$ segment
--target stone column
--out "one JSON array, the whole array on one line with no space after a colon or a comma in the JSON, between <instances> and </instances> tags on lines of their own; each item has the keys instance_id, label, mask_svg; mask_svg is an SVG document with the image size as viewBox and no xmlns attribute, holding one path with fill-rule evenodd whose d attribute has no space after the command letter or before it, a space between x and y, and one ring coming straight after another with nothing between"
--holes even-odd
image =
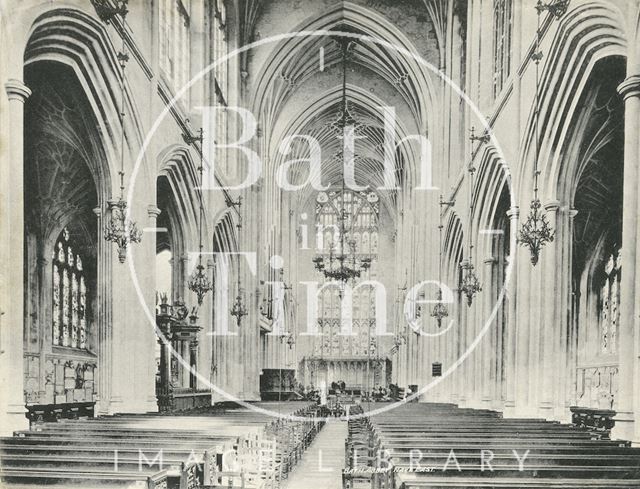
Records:
<instances>
[{"instance_id":1,"label":"stone column","mask_svg":"<svg viewBox=\"0 0 640 489\"><path fill-rule=\"evenodd\" d=\"M618 336L621 340L619 348L619 387L615 425L611 437L630 440L640 440L635 435L637 422L640 415L637 411L639 407L633 398L638 396L633 387L637 381L634 374L637 367L637 335L638 329L636 303L638 299L636 283L638 275L638 262L637 258L638 238L638 162L640 158L640 75L635 74L628 77L618 88L619 95L623 96L625 107L624 168L622 245L621 256L623 270L621 282L621 317Z\"/></svg>"},{"instance_id":2,"label":"stone column","mask_svg":"<svg viewBox=\"0 0 640 489\"><path fill-rule=\"evenodd\" d=\"M467 349L468 345L469 315L468 313L470 308L467 303L467 299L465 295L461 293L461 299L459 305L459 330L457 350L454 356L456 361L462 356ZM462 407L466 407L466 404L469 398L469 392L467 388L467 384L469 373L468 362L469 364L469 356L457 367L456 372L457 404Z\"/></svg>"},{"instance_id":3,"label":"stone column","mask_svg":"<svg viewBox=\"0 0 640 489\"><path fill-rule=\"evenodd\" d=\"M147 213L149 218L149 225L154 228L156 227L157 223L157 219L159 215L160 215L162 211L157 206L152 204L153 205L148 205L147 209ZM153 241L156 242L155 238Z\"/></svg>"},{"instance_id":4,"label":"stone column","mask_svg":"<svg viewBox=\"0 0 640 489\"><path fill-rule=\"evenodd\" d=\"M96 216L98 233L97 240L97 270L96 277L98 310L93 314L97 331L97 353L98 357L97 380L97 414L105 415L110 414L110 407L112 391L112 353L113 341L110 298L111 256L111 243L107 243L102 236L104 225L104 214L101 207L97 207L92 210Z\"/></svg>"},{"instance_id":5,"label":"stone column","mask_svg":"<svg viewBox=\"0 0 640 489\"><path fill-rule=\"evenodd\" d=\"M516 408L520 416L535 417L539 416L539 402L541 386L542 367L544 359L542 348L543 338L543 326L544 320L542 311L543 307L543 263L538 263L535 267L530 260L531 253L529 248L518 246L518 251L521 255L517 261L522 280L518 285L519 303L517 320L518 334L518 346L516 352L518 371L518 387L521 395L516 402ZM528 207L522 221L524 223L531 213ZM546 246L540 250L540 256L544 257L548 250Z\"/></svg>"},{"instance_id":6,"label":"stone column","mask_svg":"<svg viewBox=\"0 0 640 489\"><path fill-rule=\"evenodd\" d=\"M198 374L213 383L211 372L212 366L216 360L214 352L214 343L212 334L214 313L214 297L215 291L211 291L207 296L204 303L206 306L201 308L200 321L201 330L198 334L198 341L197 368ZM206 263L206 273L210 280L214 283L214 274L215 264L213 258L209 258ZM196 378L198 382L197 389L210 389L210 384L202 381L200 378Z\"/></svg>"},{"instance_id":7,"label":"stone column","mask_svg":"<svg viewBox=\"0 0 640 489\"><path fill-rule=\"evenodd\" d=\"M148 294L152 294L152 301L148 307L153 315L155 304L155 296L157 288L156 263L157 243L157 218L161 214L161 210L154 203L147 206L148 225L151 232L146 232L143 243L146 248L149 266L145 273L148 290ZM140 387L146 390L147 404L152 410L157 404L157 397L154 382L150 385L144 385ZM155 379L157 366L155 360L152 363L145 359L139 368L144 369L148 369L146 379ZM153 345L159 339L151 325L147 321L144 325L147 330L147 336L149 345Z\"/></svg>"},{"instance_id":8,"label":"stone column","mask_svg":"<svg viewBox=\"0 0 640 489\"><path fill-rule=\"evenodd\" d=\"M481 343L482 347L482 357L480 377L482 384L482 403L485 408L492 408L497 400L495 394L497 390L496 386L498 378L498 336L500 332L499 321L495 318ZM485 305L483 314L480 320L480 328L484 327L484 322L488 320L495 305L497 295L496 293L497 259L492 256L484 259L486 281L483 288L484 295L483 300Z\"/></svg>"},{"instance_id":9,"label":"stone column","mask_svg":"<svg viewBox=\"0 0 640 489\"><path fill-rule=\"evenodd\" d=\"M562 367L558 362L559 354L557 350L558 344L557 338L561 334L557 303L559 295L559 285L564 282L570 281L570 277L566 277L557 271L559 266L557 254L559 238L544 247L542 254L542 302L541 307L542 318L540 326L542 331L538 384L539 386L538 405L542 416L548 419L554 418L553 411L559 377L562 371ZM560 201L552 200L544 205L549 224L558 237L558 221L557 217ZM561 238L565 240L571 238L562 234Z\"/></svg>"},{"instance_id":10,"label":"stone column","mask_svg":"<svg viewBox=\"0 0 640 489\"><path fill-rule=\"evenodd\" d=\"M512 262L511 266L511 276L504 279L509 281L505 284L509 307L506 327L506 343L504 347L506 359L505 378L506 385L505 416L514 415L516 395L517 376L516 369L516 363L517 303L517 264L516 259L517 249L513 249L509 258ZM509 218L511 229L517 229L519 221L519 208L515 206L506 211Z\"/></svg>"},{"instance_id":11,"label":"stone column","mask_svg":"<svg viewBox=\"0 0 640 489\"><path fill-rule=\"evenodd\" d=\"M184 255L180 257L177 284L174 284L174 288L177 292L177 297L181 299L186 305L188 301L188 296L189 292L187 288L187 283L190 277L189 272L189 262L190 258L188 254L184 254Z\"/></svg>"},{"instance_id":12,"label":"stone column","mask_svg":"<svg viewBox=\"0 0 640 489\"><path fill-rule=\"evenodd\" d=\"M482 272L479 258L474 264L475 270L483 290L476 293L471 306L466 305L466 295L464 305L466 316L465 322L466 334L466 343L463 353L470 349L469 354L463 364L465 367L463 371L465 388L466 402L465 406L478 409L481 407L482 372L481 373L482 350L484 346L484 338L482 338L476 346L472 347L478 336L479 329L478 316L483 310L483 301L486 294L485 288L486 284Z\"/></svg>"},{"instance_id":13,"label":"stone column","mask_svg":"<svg viewBox=\"0 0 640 489\"><path fill-rule=\"evenodd\" d=\"M2 288L0 303L0 434L9 435L15 430L28 428L23 390L24 378L23 366L24 292L24 222L23 207L24 199L23 176L24 169L23 154L24 103L31 93L28 87L18 80L10 79L4 85L9 102L0 104L7 112L2 121L7 123L4 129L5 142L0 149L0 221Z\"/></svg>"},{"instance_id":14,"label":"stone column","mask_svg":"<svg viewBox=\"0 0 640 489\"><path fill-rule=\"evenodd\" d=\"M529 248L518 246L515 251L517 255L515 265L518 275L518 280L515 290L517 294L517 301L516 312L512 317L510 327L515 329L515 415L519 417L538 417L538 406L537 402L540 359L540 342L541 334L540 329L541 275L540 264L533 266L530 260L531 256ZM528 217L530 211L528 206L523 221Z\"/></svg>"},{"instance_id":15,"label":"stone column","mask_svg":"<svg viewBox=\"0 0 640 489\"><path fill-rule=\"evenodd\" d=\"M562 347L563 377L559 383L558 389L564 402L564 406L559 413L563 416L559 419L564 422L570 422L570 414L569 407L574 403L575 393L577 339L575 327L575 319L568 313L573 309L574 294L572 282L573 250L573 224L578 211L574 209L567 209L563 221L566 237L562 242L563 252L566 262L563 268L564 279L562 283L560 302L567 313L562 315L560 328L563 335L564 343Z\"/></svg>"},{"instance_id":16,"label":"stone column","mask_svg":"<svg viewBox=\"0 0 640 489\"><path fill-rule=\"evenodd\" d=\"M51 352L52 338L52 328L48 325L52 325L52 296L53 288L50 278L51 265L48 259L42 256L38 256L37 261L37 278L39 311L37 311L40 324L38 338L39 360L39 398L43 399L46 394L45 390L46 376L46 357L47 353Z\"/></svg>"},{"instance_id":17,"label":"stone column","mask_svg":"<svg viewBox=\"0 0 640 489\"><path fill-rule=\"evenodd\" d=\"M552 297L547 290L545 301L550 310L544 320L550 323L547 330L553 339L547 363L548 367L548 374L543 380L545 389L550 390L550 395L546 397L545 401L551 401L553 411L550 415L553 420L564 422L570 422L570 413L566 406L566 399L567 377L571 376L567 370L568 340L569 328L567 311L570 307L571 293L571 253L573 237L572 232L572 220L576 212L564 207L556 207L556 201L550 201L546 206L550 224L555 231L555 240L549 247L550 252L546 258L550 260L546 274L548 286L553 292Z\"/></svg>"}]
</instances>

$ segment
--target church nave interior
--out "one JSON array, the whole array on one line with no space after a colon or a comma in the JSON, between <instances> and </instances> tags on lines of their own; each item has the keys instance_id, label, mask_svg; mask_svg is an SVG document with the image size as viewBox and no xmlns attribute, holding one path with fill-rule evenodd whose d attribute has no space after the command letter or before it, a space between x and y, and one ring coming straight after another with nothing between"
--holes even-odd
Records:
<instances>
[{"instance_id":1,"label":"church nave interior","mask_svg":"<svg viewBox=\"0 0 640 489\"><path fill-rule=\"evenodd\" d=\"M266 489L333 488L640 488L640 263L638 259L640 154L640 5L637 0L75 0L45 2L0 0L0 73L4 89L0 109L0 487L34 487L186 489L217 487Z\"/></svg>"}]
</instances>

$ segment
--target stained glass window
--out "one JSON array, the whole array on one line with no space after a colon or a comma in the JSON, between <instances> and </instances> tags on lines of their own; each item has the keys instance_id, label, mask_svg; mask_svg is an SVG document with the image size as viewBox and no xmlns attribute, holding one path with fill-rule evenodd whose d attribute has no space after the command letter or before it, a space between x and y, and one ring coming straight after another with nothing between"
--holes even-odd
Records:
<instances>
[{"instance_id":1,"label":"stained glass window","mask_svg":"<svg viewBox=\"0 0 640 489\"><path fill-rule=\"evenodd\" d=\"M512 0L494 0L494 47L493 56L494 60L493 69L493 92L494 98L498 96L510 74L511 68L511 48L512 26Z\"/></svg>"},{"instance_id":2,"label":"stained glass window","mask_svg":"<svg viewBox=\"0 0 640 489\"><path fill-rule=\"evenodd\" d=\"M599 293L599 316L600 338L600 349L602 354L615 354L617 351L617 337L620 318L620 287L621 273L620 252L619 250L609 256L604 269L604 275Z\"/></svg>"},{"instance_id":3,"label":"stained glass window","mask_svg":"<svg viewBox=\"0 0 640 489\"><path fill-rule=\"evenodd\" d=\"M375 280L377 276L376 258L378 253L379 222L379 196L373 192L354 192L347 189L344 193L340 191L320 192L316 200L316 251L328 257L330 253L339 253L342 245L341 241L353 243L353 252L362 257L372 258L372 265L359 280ZM339 335L342 301L338 287L327 287L322 291L319 302L321 323L326 334L336 340L326 343L330 348L321 352L325 355L334 356L345 355L348 351L353 355L367 356L369 341L369 329L375 322L375 288L367 286L356 288L357 282L353 284L352 309L346 313L351 315L353 336ZM342 227L341 219L344 223L345 235L342 241L340 234Z\"/></svg>"},{"instance_id":4,"label":"stained glass window","mask_svg":"<svg viewBox=\"0 0 640 489\"><path fill-rule=\"evenodd\" d=\"M53 266L52 271L53 293L52 340L54 345L83 349L87 348L87 289L83 261L71 239L69 231L66 227L60 235L55 245L53 256Z\"/></svg>"},{"instance_id":5,"label":"stained glass window","mask_svg":"<svg viewBox=\"0 0 640 489\"><path fill-rule=\"evenodd\" d=\"M321 192L317 198L316 207L316 223L321 226L316 228L323 232L317 236L317 242L318 252L329 253L332 249L336 252L340 250L341 209L344 209L345 243L354 240L357 254L376 255L378 250L378 227L379 197L374 193L345 191L343 197L342 192L333 191L328 193Z\"/></svg>"}]
</instances>

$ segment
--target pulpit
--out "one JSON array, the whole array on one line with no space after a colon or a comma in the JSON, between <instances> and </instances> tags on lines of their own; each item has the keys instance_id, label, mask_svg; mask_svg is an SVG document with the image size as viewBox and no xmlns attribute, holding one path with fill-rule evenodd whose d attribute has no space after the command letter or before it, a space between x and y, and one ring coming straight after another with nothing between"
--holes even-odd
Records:
<instances>
[{"instance_id":1,"label":"pulpit","mask_svg":"<svg viewBox=\"0 0 640 489\"><path fill-rule=\"evenodd\" d=\"M171 412L209 406L211 402L211 394L209 390L198 390L195 372L197 365L198 343L198 332L202 329L198 322L197 311L194 307L190 314L188 309L182 301L177 300L172 305L168 303L166 295L163 295L157 308L156 321L160 351L160 358L158 372L156 379L156 391L159 412Z\"/></svg>"}]
</instances>

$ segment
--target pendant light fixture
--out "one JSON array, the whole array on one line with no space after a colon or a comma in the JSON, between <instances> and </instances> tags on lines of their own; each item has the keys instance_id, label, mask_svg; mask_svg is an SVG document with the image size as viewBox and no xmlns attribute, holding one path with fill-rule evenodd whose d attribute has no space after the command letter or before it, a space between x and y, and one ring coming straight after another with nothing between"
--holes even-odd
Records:
<instances>
[{"instance_id":1,"label":"pendant light fixture","mask_svg":"<svg viewBox=\"0 0 640 489\"><path fill-rule=\"evenodd\" d=\"M539 130L540 102L540 85L539 66L544 54L540 51L541 37L541 16L543 11L549 11L555 18L559 18L567 12L569 0L558 0L545 4L540 0L538 0L536 7L537 15L536 46L535 50L531 57L535 64L535 79L534 140L533 198L530 205L530 211L518 234L518 243L530 250L532 266L537 266L541 250L547 243L553 243L555 232L551 227L546 215L542 210L542 206L539 196L539 177L540 173L539 166L540 151Z\"/></svg>"},{"instance_id":2,"label":"pendant light fixture","mask_svg":"<svg viewBox=\"0 0 640 489\"><path fill-rule=\"evenodd\" d=\"M125 174L124 165L125 129L124 125L125 109L126 64L129 60L129 56L126 51L125 30L126 26L125 21L127 12L127 1L116 2L116 6L108 6L102 2L96 3L96 8L102 20L109 23L117 14L122 16L122 50L116 54L120 69L121 104L119 114L119 119L121 130L119 180L120 178L120 195L118 201L109 201L110 218L105 226L104 235L105 240L116 244L118 249L118 256L120 263L124 263L126 259L128 246L132 243L141 243L142 233L133 220L129 219L127 209L128 205L124 197L124 178Z\"/></svg>"},{"instance_id":3,"label":"pendant light fixture","mask_svg":"<svg viewBox=\"0 0 640 489\"><path fill-rule=\"evenodd\" d=\"M462 277L460 286L460 290L466 295L468 306L471 306L475 295L482 290L482 288L478 278L474 271L473 258L473 213L474 209L473 200L473 180L476 169L473 164L473 148L472 146L471 156L471 160L468 167L468 191L469 207L467 240L468 252L468 257L461 262L460 267L462 270ZM480 136L475 136L475 129L472 126L470 139L472 143L476 141L483 143L489 141L489 136L486 132Z\"/></svg>"},{"instance_id":4,"label":"pendant light fixture","mask_svg":"<svg viewBox=\"0 0 640 489\"><path fill-rule=\"evenodd\" d=\"M441 328L443 319L449 316L449 312L447 306L442 301L443 296L442 291L442 278L443 256L443 206L449 205L453 205L453 201L447 202L443 201L442 194L439 199L439 206L440 206L438 230L439 234L439 249L438 272L438 292L436 298L438 302L434 306L431 312L431 316L436 319L438 328Z\"/></svg>"},{"instance_id":5,"label":"pendant light fixture","mask_svg":"<svg viewBox=\"0 0 640 489\"><path fill-rule=\"evenodd\" d=\"M342 297L345 284L358 278L371 267L373 259L369 256L359 257L355 239L347 239L346 221L349 220L345 202L345 179L343 174L341 190L339 224L340 241L339 248L335 254L332 246L327 257L322 254L316 255L312 260L317 271L321 272L326 279L337 281L340 286L340 296ZM357 132L361 126L349 111L347 96L347 64L348 52L352 42L348 39L341 38L336 41L340 44L342 56L342 86L341 109L335 121L331 124L332 130L343 137L346 127L350 127ZM344 146L341 152L344 169L346 165L345 160Z\"/></svg>"},{"instance_id":6,"label":"pendant light fixture","mask_svg":"<svg viewBox=\"0 0 640 489\"><path fill-rule=\"evenodd\" d=\"M200 164L198 169L200 178L199 201L199 216L198 220L199 248L198 263L192 275L187 284L189 289L196 294L198 305L202 305L204 298L208 292L213 291L213 285L206 272L206 269L202 262L203 246L203 226L204 214L203 191L203 129L200 128L196 137L189 134L183 134L183 138L187 145L192 145L199 141L200 145Z\"/></svg>"},{"instance_id":7,"label":"pendant light fixture","mask_svg":"<svg viewBox=\"0 0 640 489\"><path fill-rule=\"evenodd\" d=\"M230 314L235 318L237 326L241 327L243 317L248 316L248 311L244 302L243 295L244 294L241 281L241 277L239 261L238 260L237 279L237 295L232 307ZM238 212L238 223L236 226L239 234L242 227L242 216L241 212L242 202L242 198L240 195L236 201L229 199L227 201L227 206L232 207L236 207Z\"/></svg>"}]
</instances>

